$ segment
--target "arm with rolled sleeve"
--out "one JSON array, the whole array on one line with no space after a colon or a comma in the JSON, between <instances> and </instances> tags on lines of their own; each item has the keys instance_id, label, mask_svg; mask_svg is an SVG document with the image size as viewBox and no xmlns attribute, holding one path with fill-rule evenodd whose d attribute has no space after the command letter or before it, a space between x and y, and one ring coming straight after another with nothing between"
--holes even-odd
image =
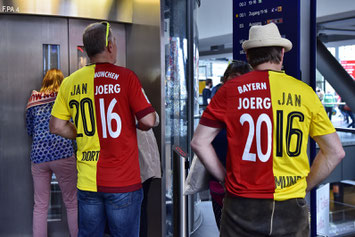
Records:
<instances>
[{"instance_id":1,"label":"arm with rolled sleeve","mask_svg":"<svg viewBox=\"0 0 355 237\"><path fill-rule=\"evenodd\" d=\"M154 113L150 113L138 120L138 123L137 128L143 131L146 131L153 127L154 127L156 119L156 114Z\"/></svg>"},{"instance_id":2,"label":"arm with rolled sleeve","mask_svg":"<svg viewBox=\"0 0 355 237\"><path fill-rule=\"evenodd\" d=\"M226 105L226 91L222 87L218 92L213 98L211 102L206 109L203 114L201 118L200 123L196 129L193 138L191 142L191 147L201 161L209 172L220 182L224 182L226 171L224 167L220 161L212 145L212 142L221 129L225 126L223 119L225 117Z\"/></svg>"},{"instance_id":3,"label":"arm with rolled sleeve","mask_svg":"<svg viewBox=\"0 0 355 237\"><path fill-rule=\"evenodd\" d=\"M226 173L225 169L222 164L218 158L214 149L211 143L215 137L221 129L217 128L210 127L199 124L194 134L193 138L191 142L191 147L206 168L218 181L223 182L225 177Z\"/></svg>"},{"instance_id":4,"label":"arm with rolled sleeve","mask_svg":"<svg viewBox=\"0 0 355 237\"><path fill-rule=\"evenodd\" d=\"M320 149L315 158L311 166L310 172L307 178L307 187L306 191L308 192L325 179L326 179L341 161L344 158L345 154L340 140L320 101L317 98L314 92L314 97L312 101L317 104L314 109L313 119L310 128L310 134L312 138L316 141Z\"/></svg>"},{"instance_id":5,"label":"arm with rolled sleeve","mask_svg":"<svg viewBox=\"0 0 355 237\"><path fill-rule=\"evenodd\" d=\"M74 125L74 124L69 121L64 120L57 118L52 115L50 119L49 126L50 132L53 134L55 134L63 137L68 139L72 139L72 140L76 139L77 133L76 129Z\"/></svg>"},{"instance_id":6,"label":"arm with rolled sleeve","mask_svg":"<svg viewBox=\"0 0 355 237\"><path fill-rule=\"evenodd\" d=\"M72 139L72 140L76 139L77 133L77 131L73 123L69 121L71 117L70 113L67 106L66 101L64 97L64 93L66 89L66 81L64 80L59 91L52 110L51 115L52 115L49 122L49 129L52 134L55 134L63 137L68 139Z\"/></svg>"},{"instance_id":7,"label":"arm with rolled sleeve","mask_svg":"<svg viewBox=\"0 0 355 237\"><path fill-rule=\"evenodd\" d=\"M330 174L345 156L345 153L337 133L332 133L327 135L312 137L318 144L320 149L315 158L312 164L310 172L307 178L307 192L314 188L317 185L330 175Z\"/></svg>"}]
</instances>

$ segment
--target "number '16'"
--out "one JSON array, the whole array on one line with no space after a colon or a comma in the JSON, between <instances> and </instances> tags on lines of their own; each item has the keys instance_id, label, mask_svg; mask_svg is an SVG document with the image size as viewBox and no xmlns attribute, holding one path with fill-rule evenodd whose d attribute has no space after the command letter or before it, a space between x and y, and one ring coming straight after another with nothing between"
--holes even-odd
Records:
<instances>
[{"instance_id":1,"label":"number '16'","mask_svg":"<svg viewBox=\"0 0 355 237\"><path fill-rule=\"evenodd\" d=\"M295 157L300 155L301 151L302 142L303 138L303 134L301 130L296 128L293 128L293 123L295 118L298 118L299 122L303 122L304 121L304 117L303 113L295 111L290 113L289 113L287 117L286 136L286 151L288 156L291 157ZM283 153L282 154L283 144L283 111L278 109L277 113L277 117L276 138L276 156L281 157L282 157ZM291 140L292 136L296 137L296 141L294 150L292 152L291 149Z\"/></svg>"},{"instance_id":2,"label":"number '16'","mask_svg":"<svg viewBox=\"0 0 355 237\"><path fill-rule=\"evenodd\" d=\"M113 109L117 101L115 98L111 100L106 115L105 112L104 99L100 97L99 101L100 105L100 110L102 129L102 133L103 138L107 138L107 128L109 133L110 137L115 138L116 138L120 135L122 126L121 123L121 119L119 115L117 113L113 112ZM116 120L117 127L116 131L112 131L112 120Z\"/></svg>"}]
</instances>

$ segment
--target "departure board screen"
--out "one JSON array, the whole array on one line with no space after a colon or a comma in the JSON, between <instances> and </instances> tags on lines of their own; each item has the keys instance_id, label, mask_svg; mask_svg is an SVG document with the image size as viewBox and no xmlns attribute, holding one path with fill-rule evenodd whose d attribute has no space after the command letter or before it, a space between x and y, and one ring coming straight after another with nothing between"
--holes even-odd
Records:
<instances>
[{"instance_id":1,"label":"departure board screen","mask_svg":"<svg viewBox=\"0 0 355 237\"><path fill-rule=\"evenodd\" d=\"M285 54L284 64L284 69L286 73L301 80L300 65L300 0L251 0L245 1L237 0L233 0L233 59L246 61L246 55L242 48L242 43L249 38L249 28L254 25L264 25L273 22L278 26L281 36L288 39L293 43L293 49Z\"/></svg>"}]
</instances>

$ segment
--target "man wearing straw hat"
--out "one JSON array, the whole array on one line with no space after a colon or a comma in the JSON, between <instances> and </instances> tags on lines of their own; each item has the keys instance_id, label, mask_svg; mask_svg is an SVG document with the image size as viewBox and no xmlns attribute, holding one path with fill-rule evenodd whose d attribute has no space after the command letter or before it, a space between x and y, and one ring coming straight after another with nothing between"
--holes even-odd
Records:
<instances>
[{"instance_id":1,"label":"man wearing straw hat","mask_svg":"<svg viewBox=\"0 0 355 237\"><path fill-rule=\"evenodd\" d=\"M248 61L254 70L237 78L228 81L216 94L202 116L191 143L192 148L207 168L220 182L224 183L227 194L224 200L221 225L221 236L309 236L309 211L304 198L307 193L329 175L345 155L340 140L327 116L323 107L316 94L308 85L284 73L281 69L285 52L291 50L292 44L289 40L282 38L276 25L272 23L267 25L250 27L249 40L245 41L242 46L246 52ZM226 171L219 161L210 143L223 126L227 128L228 148ZM311 167L309 165L307 153L307 145L309 135L317 142L320 148Z\"/></svg>"}]
</instances>

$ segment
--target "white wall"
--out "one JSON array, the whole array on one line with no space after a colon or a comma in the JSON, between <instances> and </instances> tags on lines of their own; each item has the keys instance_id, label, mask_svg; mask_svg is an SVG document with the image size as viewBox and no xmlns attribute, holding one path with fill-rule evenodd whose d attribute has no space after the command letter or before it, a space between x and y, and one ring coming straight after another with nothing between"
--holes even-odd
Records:
<instances>
[{"instance_id":1,"label":"white wall","mask_svg":"<svg viewBox=\"0 0 355 237\"><path fill-rule=\"evenodd\" d=\"M233 19L233 13L232 0L201 0L201 6L197 10L197 23L199 31L199 38L201 39L208 38L216 36L231 34L233 31L232 23Z\"/></svg>"}]
</instances>

